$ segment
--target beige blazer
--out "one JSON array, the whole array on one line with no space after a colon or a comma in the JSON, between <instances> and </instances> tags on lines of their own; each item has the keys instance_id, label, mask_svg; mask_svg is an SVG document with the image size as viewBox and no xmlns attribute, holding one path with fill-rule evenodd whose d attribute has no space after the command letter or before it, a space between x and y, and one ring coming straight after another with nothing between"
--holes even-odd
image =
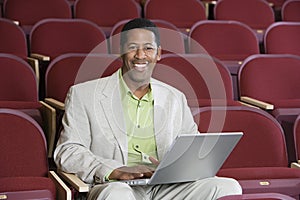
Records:
<instances>
[{"instance_id":1,"label":"beige blazer","mask_svg":"<svg viewBox=\"0 0 300 200\"><path fill-rule=\"evenodd\" d=\"M123 117L123 111L120 96L118 71L111 76L87 82L73 86L70 89L65 102L65 114L63 118L63 124L64 128L59 139L54 155L55 162L60 169L69 173L74 173L87 183L100 182L104 182L104 176L113 169L123 166L127 164L127 140L125 123ZM174 88L155 79L151 79L151 83L154 100L154 125L158 156L159 160L163 157L176 136L180 134L189 134L197 132L197 127L194 121L185 97L181 92Z\"/></svg>"}]
</instances>

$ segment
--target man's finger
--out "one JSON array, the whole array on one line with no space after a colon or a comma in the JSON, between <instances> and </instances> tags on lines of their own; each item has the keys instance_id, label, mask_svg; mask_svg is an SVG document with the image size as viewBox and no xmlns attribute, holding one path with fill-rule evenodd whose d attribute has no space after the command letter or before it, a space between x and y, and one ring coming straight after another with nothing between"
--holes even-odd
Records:
<instances>
[{"instance_id":1,"label":"man's finger","mask_svg":"<svg viewBox=\"0 0 300 200\"><path fill-rule=\"evenodd\" d=\"M153 157L151 156L149 156L149 159L152 163L153 164L157 166L158 164L159 166L159 161Z\"/></svg>"}]
</instances>

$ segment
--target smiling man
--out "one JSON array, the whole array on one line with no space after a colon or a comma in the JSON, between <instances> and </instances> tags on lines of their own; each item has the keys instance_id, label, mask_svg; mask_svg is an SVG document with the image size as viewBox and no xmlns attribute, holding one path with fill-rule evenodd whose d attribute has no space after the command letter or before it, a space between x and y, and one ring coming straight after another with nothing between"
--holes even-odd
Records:
<instances>
[{"instance_id":1,"label":"smiling man","mask_svg":"<svg viewBox=\"0 0 300 200\"><path fill-rule=\"evenodd\" d=\"M187 183L180 183L149 186L130 186L125 183L115 181L151 177L155 168L177 136L181 134L190 134L197 133L197 127L194 122L184 94L171 86L151 78L156 62L160 60L161 54L160 40L158 30L153 22L140 18L129 21L123 28L121 34L121 47L123 64L121 68L111 76L76 85L71 87L65 102L65 114L63 120L64 129L61 134L54 156L58 168L66 172L75 174L87 183L91 184L91 189L88 195L88 199L126 200L133 199L142 200L181 199L216 199L223 196L235 194L241 194L241 188L237 181L229 178L213 177Z\"/></svg>"}]
</instances>

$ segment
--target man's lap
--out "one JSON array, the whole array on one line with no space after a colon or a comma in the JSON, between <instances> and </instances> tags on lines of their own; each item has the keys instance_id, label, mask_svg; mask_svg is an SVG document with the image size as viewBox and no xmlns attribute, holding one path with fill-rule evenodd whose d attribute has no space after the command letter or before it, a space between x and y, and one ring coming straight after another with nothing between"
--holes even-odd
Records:
<instances>
[{"instance_id":1,"label":"man's lap","mask_svg":"<svg viewBox=\"0 0 300 200\"><path fill-rule=\"evenodd\" d=\"M216 199L222 196L230 195L235 194L241 194L242 190L240 186L236 180L229 178L215 177L200 180L193 182L173 184L169 184L152 186L135 186L131 187L124 183L117 182L113 182L106 184L97 185L92 188L89 195L89 199L138 199L136 200L144 199L155 200L170 199L174 200L191 199Z\"/></svg>"}]
</instances>

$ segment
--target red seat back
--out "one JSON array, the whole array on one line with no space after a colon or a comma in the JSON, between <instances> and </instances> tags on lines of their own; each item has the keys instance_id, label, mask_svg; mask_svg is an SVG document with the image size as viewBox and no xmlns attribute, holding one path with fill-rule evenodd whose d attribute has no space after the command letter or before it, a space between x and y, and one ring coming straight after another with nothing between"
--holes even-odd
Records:
<instances>
[{"instance_id":1,"label":"red seat back","mask_svg":"<svg viewBox=\"0 0 300 200\"><path fill-rule=\"evenodd\" d=\"M0 77L1 75L0 82L0 101L13 101L34 102L38 102L38 95L37 82L35 74L30 65L22 59L16 56L9 54L0 54Z\"/></svg>"},{"instance_id":2,"label":"red seat back","mask_svg":"<svg viewBox=\"0 0 300 200\"><path fill-rule=\"evenodd\" d=\"M18 21L26 33L29 34L31 29L34 24L43 19L50 18L72 18L72 14L70 4L65 0L28 0L24 1L20 0L5 0L3 8L4 13L4 17L13 20Z\"/></svg>"},{"instance_id":3,"label":"red seat back","mask_svg":"<svg viewBox=\"0 0 300 200\"><path fill-rule=\"evenodd\" d=\"M194 101L197 100L209 100L208 105L214 105L214 100L222 100L223 105L227 105L226 101L233 101L233 89L231 77L229 71L218 60L211 57L207 55L201 54L166 54L162 56L162 58L157 64L153 73L153 77L171 85L184 93L188 99L189 103L196 103L203 104L199 106L205 106L203 101Z\"/></svg>"},{"instance_id":4,"label":"red seat back","mask_svg":"<svg viewBox=\"0 0 300 200\"><path fill-rule=\"evenodd\" d=\"M97 53L106 53L108 52L105 34L100 28L93 23L86 20L80 19L46 19L41 21L34 26L30 35L31 53L36 53L48 56L52 59L60 55L67 53L89 53L93 51Z\"/></svg>"},{"instance_id":5,"label":"red seat back","mask_svg":"<svg viewBox=\"0 0 300 200\"><path fill-rule=\"evenodd\" d=\"M0 152L1 164L0 177L29 177L27 176L36 177L47 177L48 169L46 140L43 132L40 126L30 117L22 112L16 110L4 109L0 109L0 140L2 143L0 146Z\"/></svg>"},{"instance_id":6,"label":"red seat back","mask_svg":"<svg viewBox=\"0 0 300 200\"><path fill-rule=\"evenodd\" d=\"M217 3L214 9L215 20L235 20L243 23L249 26L254 29L260 29L264 30L275 21L275 16L273 11L269 3L263 0L242 0L244 1L236 0L221 0L216 2Z\"/></svg>"},{"instance_id":7,"label":"red seat back","mask_svg":"<svg viewBox=\"0 0 300 200\"><path fill-rule=\"evenodd\" d=\"M28 54L27 43L25 35L22 29L17 25L11 21L3 18L0 18L0 53L6 53L15 55L25 60Z\"/></svg>"},{"instance_id":8,"label":"red seat back","mask_svg":"<svg viewBox=\"0 0 300 200\"><path fill-rule=\"evenodd\" d=\"M300 91L300 57L293 55L282 55L253 55L246 59L241 67L238 76L239 80L240 96L246 96L251 97L263 101L268 102L275 105L275 108L284 103L283 101L288 101L287 105L281 105L285 107L295 107L295 105L300 106L300 93L295 91Z\"/></svg>"},{"instance_id":9,"label":"red seat back","mask_svg":"<svg viewBox=\"0 0 300 200\"><path fill-rule=\"evenodd\" d=\"M24 1L18 0L5 0L3 8L4 12L4 17L20 22L20 25L33 25L39 21L46 18L71 18L71 9L67 1L63 0L46 0L42 1L38 0L28 0Z\"/></svg>"},{"instance_id":10,"label":"red seat back","mask_svg":"<svg viewBox=\"0 0 300 200\"><path fill-rule=\"evenodd\" d=\"M95 23L105 31L108 37L112 28L118 22L126 19L130 19L137 18L141 16L141 8L139 4L133 0L108 0L110 1L102 0L77 0L74 5L74 12L75 18L79 18L84 19L91 21Z\"/></svg>"},{"instance_id":11,"label":"red seat back","mask_svg":"<svg viewBox=\"0 0 300 200\"><path fill-rule=\"evenodd\" d=\"M110 75L114 72L121 67L122 63L120 59L115 55L103 54L72 54L70 53L57 57L49 66L46 73L46 97L54 98L59 101L64 102L67 93L70 87L71 86L78 83Z\"/></svg>"},{"instance_id":12,"label":"red seat back","mask_svg":"<svg viewBox=\"0 0 300 200\"><path fill-rule=\"evenodd\" d=\"M190 53L202 53L206 51L208 54L221 60L237 60L241 61L250 55L259 53L259 45L258 40L254 32L247 26L239 22L235 21L223 21L219 20L217 21L201 21L196 23L192 28L190 34L189 43L189 47Z\"/></svg>"},{"instance_id":13,"label":"red seat back","mask_svg":"<svg viewBox=\"0 0 300 200\"><path fill-rule=\"evenodd\" d=\"M291 54L300 55L300 22L278 22L274 23L267 29L265 33L264 40L265 52L269 54Z\"/></svg>"},{"instance_id":14,"label":"red seat back","mask_svg":"<svg viewBox=\"0 0 300 200\"><path fill-rule=\"evenodd\" d=\"M286 0L282 6L281 13L283 22L284 21L289 21L300 22L300 0Z\"/></svg>"},{"instance_id":15,"label":"red seat back","mask_svg":"<svg viewBox=\"0 0 300 200\"><path fill-rule=\"evenodd\" d=\"M194 23L198 21L206 19L206 15L205 8L201 2L197 0L190 0L180 1L166 0L162 1L158 0L151 0L146 2L144 8L145 17L149 19L161 19L169 22L173 24L178 28L184 32L187 33Z\"/></svg>"},{"instance_id":16,"label":"red seat back","mask_svg":"<svg viewBox=\"0 0 300 200\"><path fill-rule=\"evenodd\" d=\"M222 166L223 169L230 168L264 167L287 167L288 165L284 134L282 129L278 122L270 115L261 110L244 106L236 107L210 107L200 108L199 114L194 116L200 132L243 132L244 134L242 138Z\"/></svg>"}]
</instances>

